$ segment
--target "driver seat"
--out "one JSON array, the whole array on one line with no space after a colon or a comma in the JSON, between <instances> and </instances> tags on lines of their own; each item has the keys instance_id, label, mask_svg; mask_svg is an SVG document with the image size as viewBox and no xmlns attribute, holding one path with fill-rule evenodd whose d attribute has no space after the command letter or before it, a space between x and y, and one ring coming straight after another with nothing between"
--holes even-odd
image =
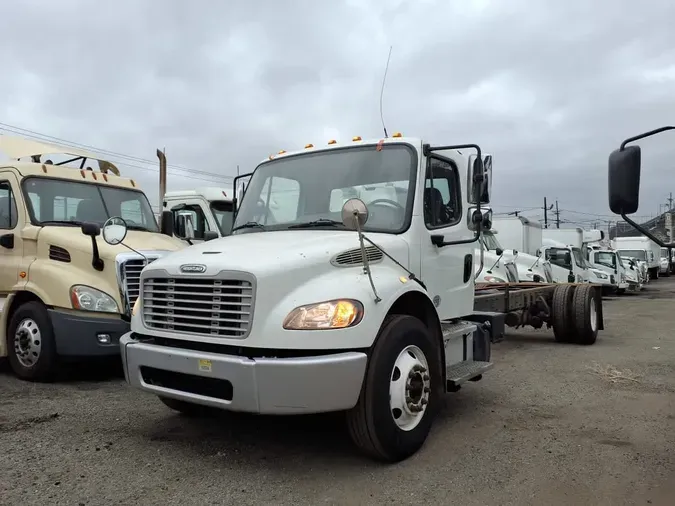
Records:
<instances>
[{"instance_id":1,"label":"driver seat","mask_svg":"<svg viewBox=\"0 0 675 506\"><path fill-rule=\"evenodd\" d=\"M424 216L426 225L435 226L443 223L442 211L443 203L443 198L441 192L436 188L425 188L424 193ZM437 223L433 223L431 218L436 217Z\"/></svg>"},{"instance_id":2,"label":"driver seat","mask_svg":"<svg viewBox=\"0 0 675 506\"><path fill-rule=\"evenodd\" d=\"M78 204L76 214L76 220L82 222L93 222L103 224L108 218L107 214L101 201L90 199L83 199Z\"/></svg>"}]
</instances>

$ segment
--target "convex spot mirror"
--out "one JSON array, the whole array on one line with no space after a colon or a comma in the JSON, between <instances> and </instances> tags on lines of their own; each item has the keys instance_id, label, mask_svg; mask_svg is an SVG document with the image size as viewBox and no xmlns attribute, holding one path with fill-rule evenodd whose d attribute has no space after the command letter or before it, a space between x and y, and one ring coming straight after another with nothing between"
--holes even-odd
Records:
<instances>
[{"instance_id":1,"label":"convex spot mirror","mask_svg":"<svg viewBox=\"0 0 675 506\"><path fill-rule=\"evenodd\" d=\"M641 151L638 145L626 146L623 150L619 149L612 152L609 157L608 176L609 206L612 212L616 214L631 214L637 212L639 205L639 192L641 161Z\"/></svg>"},{"instance_id":2,"label":"convex spot mirror","mask_svg":"<svg viewBox=\"0 0 675 506\"><path fill-rule=\"evenodd\" d=\"M470 207L466 217L468 221L467 225L470 230L474 231L478 230L479 226L483 230L490 230L492 226L492 209L481 209L479 213L476 207Z\"/></svg>"},{"instance_id":3,"label":"convex spot mirror","mask_svg":"<svg viewBox=\"0 0 675 506\"><path fill-rule=\"evenodd\" d=\"M369 212L365 203L361 199L353 198L344 202L341 213L342 221L345 227L351 230L355 230L362 229L369 217Z\"/></svg>"},{"instance_id":4,"label":"convex spot mirror","mask_svg":"<svg viewBox=\"0 0 675 506\"><path fill-rule=\"evenodd\" d=\"M104 224L102 230L102 235L105 242L111 245L118 245L125 239L128 229L126 221L120 217L110 217Z\"/></svg>"}]
</instances>

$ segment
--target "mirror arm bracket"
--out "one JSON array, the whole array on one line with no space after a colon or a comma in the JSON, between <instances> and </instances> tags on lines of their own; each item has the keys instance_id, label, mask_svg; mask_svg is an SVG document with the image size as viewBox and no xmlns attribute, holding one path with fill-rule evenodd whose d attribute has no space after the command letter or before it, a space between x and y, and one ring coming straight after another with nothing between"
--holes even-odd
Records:
<instances>
[{"instance_id":1,"label":"mirror arm bracket","mask_svg":"<svg viewBox=\"0 0 675 506\"><path fill-rule=\"evenodd\" d=\"M92 266L95 270L99 271L103 271L104 267L104 260L100 257L97 242L95 236L91 236L92 246Z\"/></svg>"},{"instance_id":2,"label":"mirror arm bracket","mask_svg":"<svg viewBox=\"0 0 675 506\"><path fill-rule=\"evenodd\" d=\"M655 236L650 232L629 218L626 214L622 212L621 215L622 218L633 227L639 231L661 247L671 248L675 247L675 243L666 243L662 241Z\"/></svg>"}]
</instances>

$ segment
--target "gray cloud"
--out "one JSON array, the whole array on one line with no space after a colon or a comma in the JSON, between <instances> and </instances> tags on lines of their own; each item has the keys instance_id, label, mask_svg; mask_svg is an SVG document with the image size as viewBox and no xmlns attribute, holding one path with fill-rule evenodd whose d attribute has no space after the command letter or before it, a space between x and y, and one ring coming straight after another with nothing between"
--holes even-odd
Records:
<instances>
[{"instance_id":1,"label":"gray cloud","mask_svg":"<svg viewBox=\"0 0 675 506\"><path fill-rule=\"evenodd\" d=\"M0 82L0 108L3 122L58 137L152 160L155 148L166 147L170 163L225 176L252 169L270 153L353 136L374 137L382 135L378 108L381 79L390 44L394 47L385 95L385 117L390 133L399 130L435 143L478 142L495 157L494 191L496 211L541 206L544 196L559 200L561 208L608 216L606 181L607 155L623 138L672 121L675 41L670 23L675 17L675 3L656 0L637 7L626 0L543 2L477 0L470 2L417 1L249 2L236 1L196 5L176 0L119 0L114 3L34 0L6 4L0 22L5 41L0 47L4 78ZM664 137L646 142L641 215L653 214L670 191L671 140ZM156 192L155 166L134 161L122 170L139 180L154 201ZM193 179L175 169L169 179L169 189L224 183L216 176L210 182Z\"/></svg>"}]
</instances>

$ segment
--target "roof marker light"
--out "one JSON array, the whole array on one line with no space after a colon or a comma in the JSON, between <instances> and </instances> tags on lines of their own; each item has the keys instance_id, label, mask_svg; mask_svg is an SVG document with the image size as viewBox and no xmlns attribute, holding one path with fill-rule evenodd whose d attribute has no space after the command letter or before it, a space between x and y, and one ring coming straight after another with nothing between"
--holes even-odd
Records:
<instances>
[{"instance_id":1,"label":"roof marker light","mask_svg":"<svg viewBox=\"0 0 675 506\"><path fill-rule=\"evenodd\" d=\"M402 133L400 132L396 132L391 136L394 138L399 138L403 137Z\"/></svg>"},{"instance_id":2,"label":"roof marker light","mask_svg":"<svg viewBox=\"0 0 675 506\"><path fill-rule=\"evenodd\" d=\"M328 141L328 145L331 145L336 144L337 141L334 139L332 139Z\"/></svg>"},{"instance_id":3,"label":"roof marker light","mask_svg":"<svg viewBox=\"0 0 675 506\"><path fill-rule=\"evenodd\" d=\"M359 136L354 136L352 139L353 142L360 141L363 139Z\"/></svg>"},{"instance_id":4,"label":"roof marker light","mask_svg":"<svg viewBox=\"0 0 675 506\"><path fill-rule=\"evenodd\" d=\"M286 153L286 150L281 150L277 153L279 154L283 154Z\"/></svg>"},{"instance_id":5,"label":"roof marker light","mask_svg":"<svg viewBox=\"0 0 675 506\"><path fill-rule=\"evenodd\" d=\"M314 147L313 144L310 143L305 145L305 149L313 148Z\"/></svg>"}]
</instances>

